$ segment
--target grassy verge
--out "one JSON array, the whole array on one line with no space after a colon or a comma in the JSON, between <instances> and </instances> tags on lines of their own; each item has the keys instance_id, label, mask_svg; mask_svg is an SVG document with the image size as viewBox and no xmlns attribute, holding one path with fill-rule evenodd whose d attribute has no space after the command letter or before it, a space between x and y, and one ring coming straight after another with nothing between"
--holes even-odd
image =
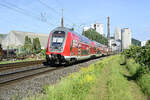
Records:
<instances>
[{"instance_id":1,"label":"grassy verge","mask_svg":"<svg viewBox=\"0 0 150 100\"><path fill-rule=\"evenodd\" d=\"M102 71L104 68L104 67L108 66L108 60L113 59L111 58L107 58L103 60L91 65L87 68L81 68L81 70L79 72L70 74L70 75L62 79L61 82L55 85L51 86L47 86L44 88L44 92L45 94L38 96L39 97L35 100L84 100L92 87L95 83L98 76L100 76ZM34 96L29 98L25 98L22 100L34 100L35 97Z\"/></svg>"},{"instance_id":2,"label":"grassy verge","mask_svg":"<svg viewBox=\"0 0 150 100\"><path fill-rule=\"evenodd\" d=\"M36 97L36 100L136 100L140 100L139 97L143 100L149 100L144 98L143 99L143 94L138 86L139 85L140 85L143 91L149 95L150 91L150 74L144 74L138 75L138 78L136 78L136 82L132 79L134 81L128 80L133 76L134 76L138 73L143 73L141 70L141 66L138 64L133 61L135 60L129 59L125 64L124 62L122 57L121 59L120 56L113 56L111 57L105 58L105 59L89 66L88 68L81 68L80 72L73 73L66 77L61 80L60 83L50 86L46 86L45 85L43 94L42 94L22 99L25 100L35 100ZM126 72L130 73L131 77L125 74ZM119 65L121 64L124 63L124 65ZM138 85L136 83L137 81ZM135 93L133 92L136 91Z\"/></svg>"},{"instance_id":3,"label":"grassy verge","mask_svg":"<svg viewBox=\"0 0 150 100\"><path fill-rule=\"evenodd\" d=\"M138 84L142 89L144 93L148 94L150 100L150 74L145 74L141 76L137 81Z\"/></svg>"},{"instance_id":4,"label":"grassy verge","mask_svg":"<svg viewBox=\"0 0 150 100\"><path fill-rule=\"evenodd\" d=\"M122 66L118 63L120 62L119 57L120 56L113 56L108 62L109 64L107 66L105 71L103 71L101 76L99 77L98 78L96 84L91 90L91 91L88 96L87 99L88 100L133 100L133 99L130 87L129 86L128 80L125 78L121 72L122 72Z\"/></svg>"},{"instance_id":5,"label":"grassy verge","mask_svg":"<svg viewBox=\"0 0 150 100\"><path fill-rule=\"evenodd\" d=\"M130 87L129 86L128 80L124 77L122 73L121 74L122 66L118 63L119 61L119 56L116 56L112 62L111 60L110 74L108 78L107 85L108 83L108 94L109 94L108 96L109 100L133 100L133 99Z\"/></svg>"},{"instance_id":6,"label":"grassy verge","mask_svg":"<svg viewBox=\"0 0 150 100\"><path fill-rule=\"evenodd\" d=\"M6 64L13 63L22 62L33 61L37 61L37 59L28 58L28 59L21 60L11 61L0 61L0 64ZM44 61L44 58L43 59Z\"/></svg>"},{"instance_id":7,"label":"grassy verge","mask_svg":"<svg viewBox=\"0 0 150 100\"><path fill-rule=\"evenodd\" d=\"M108 60L109 65L108 63L109 66L105 67L105 68L101 74L98 78L95 85L93 86L86 99L87 100L148 100L144 94L142 92L140 88L134 80L130 80L130 75L134 75L139 68L139 65L137 64L132 60L126 61L129 62L125 64L123 60L123 58L121 58L118 56L114 56L109 62ZM133 68L129 67L132 66L133 66ZM121 62L121 66L120 64ZM148 83L147 85L149 85ZM129 74L130 73L132 74Z\"/></svg>"},{"instance_id":8,"label":"grassy verge","mask_svg":"<svg viewBox=\"0 0 150 100\"><path fill-rule=\"evenodd\" d=\"M150 73L149 69L146 69L148 68L137 63L132 59L128 59L126 64L126 68L127 68L131 75L131 78L136 81L141 88L144 93L147 94L148 94L148 95L150 99Z\"/></svg>"}]
</instances>

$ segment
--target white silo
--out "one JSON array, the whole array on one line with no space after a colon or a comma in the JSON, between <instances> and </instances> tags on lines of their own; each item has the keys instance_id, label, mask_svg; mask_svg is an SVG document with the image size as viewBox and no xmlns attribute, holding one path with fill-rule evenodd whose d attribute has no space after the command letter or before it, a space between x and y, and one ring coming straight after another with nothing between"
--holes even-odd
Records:
<instances>
[{"instance_id":1,"label":"white silo","mask_svg":"<svg viewBox=\"0 0 150 100\"><path fill-rule=\"evenodd\" d=\"M114 37L115 41L120 40L121 40L121 31L120 27L116 27L114 31Z\"/></svg>"},{"instance_id":2,"label":"white silo","mask_svg":"<svg viewBox=\"0 0 150 100\"><path fill-rule=\"evenodd\" d=\"M121 43L122 51L124 49L128 49L131 44L131 32L129 28L123 28L121 31Z\"/></svg>"}]
</instances>

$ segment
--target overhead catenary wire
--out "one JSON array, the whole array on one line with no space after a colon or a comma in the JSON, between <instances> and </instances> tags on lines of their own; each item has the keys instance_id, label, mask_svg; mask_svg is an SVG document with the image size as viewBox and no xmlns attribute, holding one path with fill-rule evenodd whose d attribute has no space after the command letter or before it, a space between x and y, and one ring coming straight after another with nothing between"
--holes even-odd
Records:
<instances>
[{"instance_id":1,"label":"overhead catenary wire","mask_svg":"<svg viewBox=\"0 0 150 100\"><path fill-rule=\"evenodd\" d=\"M56 11L58 10L56 10L52 7L48 5L42 1L40 0L36 0L43 5L48 8L55 13L60 14L60 13Z\"/></svg>"},{"instance_id":2,"label":"overhead catenary wire","mask_svg":"<svg viewBox=\"0 0 150 100\"><path fill-rule=\"evenodd\" d=\"M4 2L6 3L2 2L4 3L0 3L0 6L3 7L7 8L11 10L24 15L36 20L39 21L52 25L55 25L47 21L42 21L39 17L33 16L34 14L33 13L31 14L26 12L26 10L13 4L6 2L8 3Z\"/></svg>"},{"instance_id":3,"label":"overhead catenary wire","mask_svg":"<svg viewBox=\"0 0 150 100\"><path fill-rule=\"evenodd\" d=\"M46 3L41 0L37 0L38 2L47 8L51 10L51 11L59 16L61 16L61 13L57 11L57 10ZM71 20L67 17L65 16L64 18L66 22L67 20L68 24L72 24L70 25L75 24L71 21L73 20Z\"/></svg>"}]
</instances>

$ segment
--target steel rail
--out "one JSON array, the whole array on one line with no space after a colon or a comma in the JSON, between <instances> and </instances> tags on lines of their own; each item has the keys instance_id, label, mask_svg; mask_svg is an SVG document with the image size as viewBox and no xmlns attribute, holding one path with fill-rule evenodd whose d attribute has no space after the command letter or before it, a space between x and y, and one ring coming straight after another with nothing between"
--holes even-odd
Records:
<instances>
[{"instance_id":1,"label":"steel rail","mask_svg":"<svg viewBox=\"0 0 150 100\"><path fill-rule=\"evenodd\" d=\"M4 71L5 70L19 68L29 66L41 64L42 64L47 60L39 60L35 61L31 61L21 62L14 63L4 64L0 64L0 71Z\"/></svg>"},{"instance_id":2,"label":"steel rail","mask_svg":"<svg viewBox=\"0 0 150 100\"><path fill-rule=\"evenodd\" d=\"M65 68L63 67L42 67L40 68L34 69L23 71L18 72L14 73L7 74L3 75L0 75L0 87L4 85L11 84L9 83L15 82L20 80L24 80L26 78L31 78L31 77L39 75L44 74L48 72L49 72L60 69Z\"/></svg>"}]
</instances>

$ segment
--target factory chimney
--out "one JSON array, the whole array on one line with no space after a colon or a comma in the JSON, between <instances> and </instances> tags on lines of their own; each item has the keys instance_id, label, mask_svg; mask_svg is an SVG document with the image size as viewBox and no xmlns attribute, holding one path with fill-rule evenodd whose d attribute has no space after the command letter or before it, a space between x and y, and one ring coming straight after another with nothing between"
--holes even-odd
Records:
<instances>
[{"instance_id":1,"label":"factory chimney","mask_svg":"<svg viewBox=\"0 0 150 100\"><path fill-rule=\"evenodd\" d=\"M108 45L106 46L110 47L110 17L108 15L107 20L107 33Z\"/></svg>"},{"instance_id":2,"label":"factory chimney","mask_svg":"<svg viewBox=\"0 0 150 100\"><path fill-rule=\"evenodd\" d=\"M62 10L62 14L61 23L61 27L64 27L64 23L63 12L63 8Z\"/></svg>"}]
</instances>

